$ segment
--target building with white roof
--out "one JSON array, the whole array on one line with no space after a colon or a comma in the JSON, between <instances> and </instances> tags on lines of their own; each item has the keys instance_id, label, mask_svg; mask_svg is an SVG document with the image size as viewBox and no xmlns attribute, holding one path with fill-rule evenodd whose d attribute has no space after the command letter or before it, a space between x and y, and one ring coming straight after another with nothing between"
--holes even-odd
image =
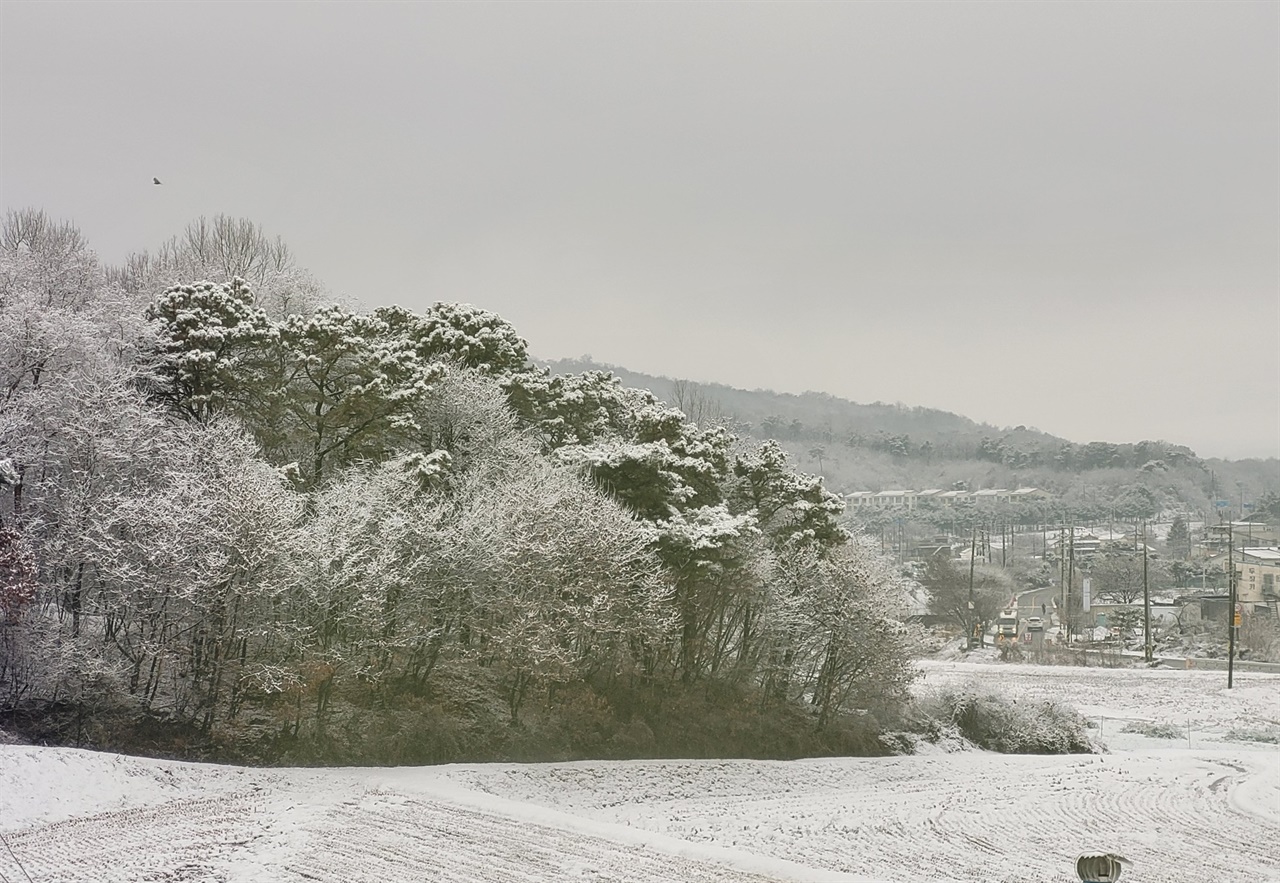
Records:
<instances>
[{"instance_id":1,"label":"building with white roof","mask_svg":"<svg viewBox=\"0 0 1280 883\"><path fill-rule=\"evenodd\" d=\"M1019 488L1012 491L1002 488L981 490L973 492L961 490L944 490L933 488L921 490L895 489L876 491L857 491L844 494L846 506L853 509L912 510L924 506L943 506L972 505L997 506L1020 502L1036 501L1049 499L1051 495L1037 488Z\"/></svg>"},{"instance_id":2,"label":"building with white roof","mask_svg":"<svg viewBox=\"0 0 1280 883\"><path fill-rule=\"evenodd\" d=\"M1237 596L1239 601L1245 603L1272 603L1280 591L1280 548L1271 547L1241 549L1240 560L1235 564L1237 579Z\"/></svg>"}]
</instances>

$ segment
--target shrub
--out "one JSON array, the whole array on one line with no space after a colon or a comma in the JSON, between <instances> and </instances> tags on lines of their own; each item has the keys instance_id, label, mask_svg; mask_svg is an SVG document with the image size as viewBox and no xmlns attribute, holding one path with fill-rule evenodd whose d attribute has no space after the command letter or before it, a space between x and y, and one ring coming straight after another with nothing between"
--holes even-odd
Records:
<instances>
[{"instance_id":1,"label":"shrub","mask_svg":"<svg viewBox=\"0 0 1280 883\"><path fill-rule=\"evenodd\" d=\"M989 690L959 688L943 690L920 701L913 716L923 735L945 732L953 728L976 746L1001 753L1031 754L1094 753L1088 737L1086 721L1077 711L1052 702L1020 702ZM931 722L921 726L921 719Z\"/></svg>"},{"instance_id":2,"label":"shrub","mask_svg":"<svg viewBox=\"0 0 1280 883\"><path fill-rule=\"evenodd\" d=\"M1139 734L1153 738L1170 739L1179 738L1185 733L1180 727L1172 723L1164 722L1135 721L1127 724L1121 729L1121 733L1128 733Z\"/></svg>"},{"instance_id":3,"label":"shrub","mask_svg":"<svg viewBox=\"0 0 1280 883\"><path fill-rule=\"evenodd\" d=\"M1226 738L1233 741L1245 741L1269 744L1280 744L1280 727L1271 727L1264 729L1233 729L1228 732Z\"/></svg>"},{"instance_id":4,"label":"shrub","mask_svg":"<svg viewBox=\"0 0 1280 883\"><path fill-rule=\"evenodd\" d=\"M1266 662L1280 662L1280 625L1274 617L1256 613L1246 618L1239 633L1239 646L1241 651L1247 654L1248 659Z\"/></svg>"}]
</instances>

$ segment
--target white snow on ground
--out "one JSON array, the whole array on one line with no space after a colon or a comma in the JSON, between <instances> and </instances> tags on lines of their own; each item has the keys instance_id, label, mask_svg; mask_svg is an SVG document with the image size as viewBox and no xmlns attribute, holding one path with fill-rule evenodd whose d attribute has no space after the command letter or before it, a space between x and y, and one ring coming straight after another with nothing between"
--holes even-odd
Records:
<instances>
[{"instance_id":1,"label":"white snow on ground","mask_svg":"<svg viewBox=\"0 0 1280 883\"><path fill-rule=\"evenodd\" d=\"M1168 883L1280 881L1280 745L1263 740L1280 728L1280 676L1244 673L1229 692L1222 672L925 663L921 690L975 684L998 688L1021 703L1053 699L1075 705L1099 725L1092 733L1109 752L1098 756L1006 756L977 751L890 758L847 758L794 761L665 761L455 765L402 769L268 770L168 762L73 750L0 745L0 882L199 881L206 883L419 883L423 881L606 881L728 883L780 880L1071 882L1075 855L1088 850L1116 851L1134 861L1123 880ZM1177 737L1161 738L1121 732L1126 726L1174 724Z\"/></svg>"},{"instance_id":2,"label":"white snow on ground","mask_svg":"<svg viewBox=\"0 0 1280 883\"><path fill-rule=\"evenodd\" d=\"M1226 671L1131 668L1097 668L925 661L919 664L923 675L916 688L919 693L933 688L974 686L994 688L1016 701L1054 701L1074 707L1098 727L1099 735L1110 750L1140 747L1198 747L1234 745L1248 735L1263 733L1280 742L1280 676L1245 672L1234 674L1234 686L1228 690ZM1170 725L1181 730L1181 743L1122 734L1123 727L1141 723Z\"/></svg>"}]
</instances>

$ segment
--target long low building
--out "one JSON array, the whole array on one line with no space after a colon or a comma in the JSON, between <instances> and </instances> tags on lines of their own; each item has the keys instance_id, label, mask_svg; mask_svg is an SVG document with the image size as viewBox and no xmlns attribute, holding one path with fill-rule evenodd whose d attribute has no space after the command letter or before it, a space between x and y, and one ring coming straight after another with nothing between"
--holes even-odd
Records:
<instances>
[{"instance_id":1,"label":"long low building","mask_svg":"<svg viewBox=\"0 0 1280 883\"><path fill-rule=\"evenodd\" d=\"M856 509L911 510L924 506L937 507L1006 505L1019 502L1051 499L1052 494L1037 488L1026 487L1013 490L1003 489L986 489L971 491L931 489L917 490L896 489L877 491L860 491L844 494L844 501L849 508Z\"/></svg>"}]
</instances>

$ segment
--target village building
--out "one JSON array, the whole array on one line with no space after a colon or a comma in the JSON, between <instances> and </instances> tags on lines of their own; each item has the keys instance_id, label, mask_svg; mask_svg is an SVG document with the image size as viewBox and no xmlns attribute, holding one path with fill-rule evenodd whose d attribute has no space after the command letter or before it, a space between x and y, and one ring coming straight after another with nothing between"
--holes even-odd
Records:
<instances>
[{"instance_id":1,"label":"village building","mask_svg":"<svg viewBox=\"0 0 1280 883\"><path fill-rule=\"evenodd\" d=\"M1262 548L1245 548L1239 552L1240 557L1235 566L1237 581L1237 600L1243 603L1264 604L1274 609L1280 587L1280 548L1266 547Z\"/></svg>"},{"instance_id":2,"label":"village building","mask_svg":"<svg viewBox=\"0 0 1280 883\"><path fill-rule=\"evenodd\" d=\"M1022 502L1046 500L1052 498L1048 492L1035 488L1020 488L1011 491L1001 488L971 491L930 488L922 490L896 489L876 491L855 491L844 494L843 498L848 508L856 510L900 510L913 511L919 508L933 507L937 508L970 505L993 507Z\"/></svg>"}]
</instances>

